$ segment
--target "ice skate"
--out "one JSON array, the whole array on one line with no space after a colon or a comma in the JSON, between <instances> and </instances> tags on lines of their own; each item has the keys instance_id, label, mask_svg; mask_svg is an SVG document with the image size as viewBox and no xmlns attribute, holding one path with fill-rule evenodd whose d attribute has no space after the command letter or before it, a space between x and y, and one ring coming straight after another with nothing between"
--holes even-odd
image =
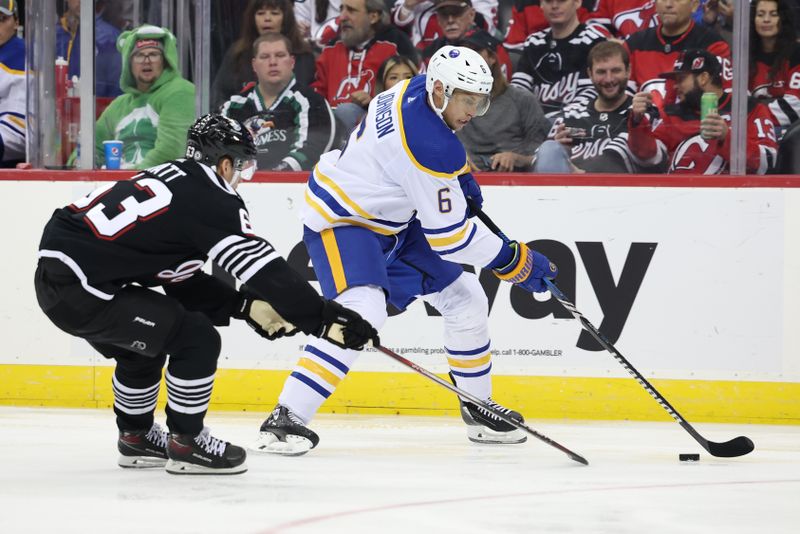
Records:
<instances>
[{"instance_id":1,"label":"ice skate","mask_svg":"<svg viewBox=\"0 0 800 534\"><path fill-rule=\"evenodd\" d=\"M462 418L467 425L468 439L476 443L497 444L509 444L522 443L527 440L526 434L521 430L504 421L485 409L473 403L459 399ZM523 416L519 413L504 407L489 398L485 402L490 406L520 422L524 422Z\"/></svg>"},{"instance_id":2,"label":"ice skate","mask_svg":"<svg viewBox=\"0 0 800 534\"><path fill-rule=\"evenodd\" d=\"M124 468L163 468L167 461L166 446L169 434L157 423L153 423L151 430L129 431L119 431L118 448L120 454L117 465Z\"/></svg>"},{"instance_id":3,"label":"ice skate","mask_svg":"<svg viewBox=\"0 0 800 534\"><path fill-rule=\"evenodd\" d=\"M259 437L251 447L254 452L277 454L287 456L298 456L306 453L318 445L319 439L316 433L311 430L292 412L285 406L277 405L261 426Z\"/></svg>"},{"instance_id":4,"label":"ice skate","mask_svg":"<svg viewBox=\"0 0 800 534\"><path fill-rule=\"evenodd\" d=\"M237 474L245 472L247 468L245 463L246 455L245 449L211 436L207 426L200 434L193 436L186 434L170 434L167 446L167 454L169 458L166 464L166 471L172 474L195 474L204 475Z\"/></svg>"}]
</instances>

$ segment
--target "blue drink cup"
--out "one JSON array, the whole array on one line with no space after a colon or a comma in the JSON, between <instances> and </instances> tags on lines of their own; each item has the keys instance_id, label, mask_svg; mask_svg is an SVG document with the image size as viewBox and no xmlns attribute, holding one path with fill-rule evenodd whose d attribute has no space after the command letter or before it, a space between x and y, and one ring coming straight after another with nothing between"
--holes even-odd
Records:
<instances>
[{"instance_id":1,"label":"blue drink cup","mask_svg":"<svg viewBox=\"0 0 800 534\"><path fill-rule=\"evenodd\" d=\"M122 160L123 142L119 140L108 140L103 142L105 155L106 169L113 170L120 169Z\"/></svg>"}]
</instances>

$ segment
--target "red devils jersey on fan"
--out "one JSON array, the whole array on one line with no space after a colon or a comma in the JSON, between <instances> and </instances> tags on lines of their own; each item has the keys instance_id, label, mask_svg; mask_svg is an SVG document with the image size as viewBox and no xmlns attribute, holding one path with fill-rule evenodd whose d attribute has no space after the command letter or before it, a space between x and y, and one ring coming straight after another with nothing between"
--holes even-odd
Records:
<instances>
[{"instance_id":1,"label":"red devils jersey on fan","mask_svg":"<svg viewBox=\"0 0 800 534\"><path fill-rule=\"evenodd\" d=\"M587 72L587 57L590 49L597 43L610 38L610 34L603 26L580 24L571 35L562 39L553 39L551 28L535 33L528 37L516 70L512 77L512 83L534 92L547 115L559 111L563 106L583 97L590 98L596 93Z\"/></svg>"},{"instance_id":2,"label":"red devils jersey on fan","mask_svg":"<svg viewBox=\"0 0 800 534\"><path fill-rule=\"evenodd\" d=\"M403 9L403 0L396 0L391 15L391 20L393 24L409 33L412 41L419 50L424 50L435 40L443 35L436 15L435 4L429 0L423 0L410 10ZM497 0L473 0L472 5L476 11L475 24L493 35L496 28Z\"/></svg>"},{"instance_id":3,"label":"red devils jersey on fan","mask_svg":"<svg viewBox=\"0 0 800 534\"><path fill-rule=\"evenodd\" d=\"M591 16L591 21L596 23L603 24L613 29L614 34L623 38L638 31L658 25L655 10L655 0L600 0L597 9Z\"/></svg>"},{"instance_id":4,"label":"red devils jersey on fan","mask_svg":"<svg viewBox=\"0 0 800 534\"><path fill-rule=\"evenodd\" d=\"M646 116L637 126L629 125L630 133L628 142L633 154L642 166L659 166L669 161L668 173L715 174L727 172L730 159L730 131L723 142L703 139L700 133L700 123L699 110L689 110L677 104L664 107L660 118L651 123ZM775 135L775 118L766 106L751 97L748 101L746 170L750 174L764 174L773 167L777 156L777 143ZM725 93L719 104L720 115L730 124L731 118L731 93Z\"/></svg>"},{"instance_id":5,"label":"red devils jersey on fan","mask_svg":"<svg viewBox=\"0 0 800 534\"><path fill-rule=\"evenodd\" d=\"M669 105L677 101L674 89L674 82L660 77L660 73L672 71L676 61L684 50L693 49L704 49L716 55L721 62L723 74L723 88L727 90L731 88L732 72L730 60L731 56L728 44L715 31L696 25L692 22L688 30L681 35L667 37L662 34L661 26L645 29L628 36L625 44L630 54L631 80L638 91L656 91L664 97L665 104Z\"/></svg>"},{"instance_id":6,"label":"red devils jersey on fan","mask_svg":"<svg viewBox=\"0 0 800 534\"><path fill-rule=\"evenodd\" d=\"M351 93L358 91L364 91L374 97L376 75L379 67L387 58L398 54L397 44L387 41L380 41L373 40L362 50L350 50L340 41L330 46L325 47L316 62L316 77L310 86L327 100L333 108L344 102L349 102Z\"/></svg>"},{"instance_id":7,"label":"red devils jersey on fan","mask_svg":"<svg viewBox=\"0 0 800 534\"><path fill-rule=\"evenodd\" d=\"M292 270L271 244L254 234L246 206L237 192L209 167L190 160L177 160L148 169L127 180L108 184L67 206L56 210L44 229L38 256L58 259L73 271L86 291L104 300L112 300L114 294L124 286L135 283L145 286L164 285L166 291L178 291L184 280L200 281L204 290L212 287L201 279L207 275L199 271L208 258L272 304L282 315L305 331L312 331L318 324L322 304L315 290ZM230 291L216 290L230 299Z\"/></svg>"},{"instance_id":8,"label":"red devils jersey on fan","mask_svg":"<svg viewBox=\"0 0 800 534\"><path fill-rule=\"evenodd\" d=\"M800 118L800 46L795 45L793 52L780 68L774 76L770 72L776 54L757 52L755 60L755 72L751 75L748 87L752 95L760 100L768 102L769 107L778 121L781 127L785 129Z\"/></svg>"},{"instance_id":9,"label":"red devils jersey on fan","mask_svg":"<svg viewBox=\"0 0 800 534\"><path fill-rule=\"evenodd\" d=\"M524 46L526 39L532 34L549 28L549 24L543 14L540 4L540 0L514 0L511 17L504 41L506 47L513 50L521 50ZM582 0L582 4L577 11L578 19L582 23L594 18L591 13L595 10L598 0Z\"/></svg>"}]
</instances>

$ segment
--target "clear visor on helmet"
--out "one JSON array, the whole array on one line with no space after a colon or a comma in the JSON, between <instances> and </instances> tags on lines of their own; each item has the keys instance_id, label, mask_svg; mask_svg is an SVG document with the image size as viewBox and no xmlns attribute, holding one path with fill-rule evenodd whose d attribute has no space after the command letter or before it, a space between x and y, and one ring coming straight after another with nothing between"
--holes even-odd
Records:
<instances>
[{"instance_id":1,"label":"clear visor on helmet","mask_svg":"<svg viewBox=\"0 0 800 534\"><path fill-rule=\"evenodd\" d=\"M242 180L247 181L252 179L257 168L257 163L255 159L241 160L236 159L233 176L231 180L231 186L235 188Z\"/></svg>"},{"instance_id":2,"label":"clear visor on helmet","mask_svg":"<svg viewBox=\"0 0 800 534\"><path fill-rule=\"evenodd\" d=\"M257 169L257 163L255 159L250 159L248 160L239 160L239 165L237 169L239 173L242 180L249 181L252 179Z\"/></svg>"},{"instance_id":3,"label":"clear visor on helmet","mask_svg":"<svg viewBox=\"0 0 800 534\"><path fill-rule=\"evenodd\" d=\"M455 104L460 107L463 111L468 112L474 116L483 116L488 110L491 102L490 95L465 92L458 90L456 90L450 98L450 102Z\"/></svg>"}]
</instances>

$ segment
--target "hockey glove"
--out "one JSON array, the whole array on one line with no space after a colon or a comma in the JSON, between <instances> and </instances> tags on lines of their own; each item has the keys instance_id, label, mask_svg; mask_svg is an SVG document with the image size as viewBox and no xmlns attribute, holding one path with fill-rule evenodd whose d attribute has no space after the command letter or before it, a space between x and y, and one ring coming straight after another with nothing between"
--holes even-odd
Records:
<instances>
[{"instance_id":1,"label":"hockey glove","mask_svg":"<svg viewBox=\"0 0 800 534\"><path fill-rule=\"evenodd\" d=\"M514 249L514 256L511 262L505 266L494 269L495 274L501 279L512 283L530 292L544 292L548 290L544 283L543 278L552 279L558 275L558 268L544 255L530 249L523 243L511 242L510 246Z\"/></svg>"},{"instance_id":2,"label":"hockey glove","mask_svg":"<svg viewBox=\"0 0 800 534\"><path fill-rule=\"evenodd\" d=\"M377 332L368 321L364 320L357 312L344 307L332 300L325 300L322 314L322 323L316 335L342 348L360 350L370 341L374 347L380 344Z\"/></svg>"},{"instance_id":3,"label":"hockey glove","mask_svg":"<svg viewBox=\"0 0 800 534\"><path fill-rule=\"evenodd\" d=\"M482 207L483 199L480 188L471 172L459 176L458 179L465 198L470 199L476 204L479 209ZM472 217L476 215L469 206L467 213L468 217Z\"/></svg>"},{"instance_id":4,"label":"hockey glove","mask_svg":"<svg viewBox=\"0 0 800 534\"><path fill-rule=\"evenodd\" d=\"M261 336L271 340L295 335L299 330L296 326L286 320L267 302L248 295L244 294L238 304L236 310L232 316L238 319L242 319Z\"/></svg>"}]
</instances>

